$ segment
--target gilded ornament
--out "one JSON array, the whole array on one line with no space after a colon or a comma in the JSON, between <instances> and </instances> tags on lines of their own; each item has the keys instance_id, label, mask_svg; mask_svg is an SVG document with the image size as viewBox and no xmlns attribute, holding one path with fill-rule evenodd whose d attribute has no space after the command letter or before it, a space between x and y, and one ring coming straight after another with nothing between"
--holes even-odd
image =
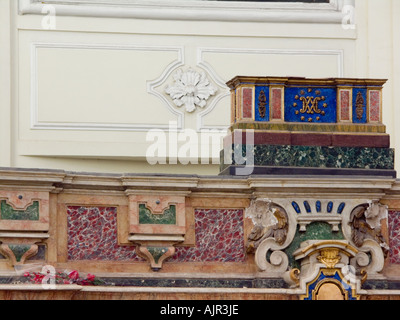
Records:
<instances>
[{"instance_id":1,"label":"gilded ornament","mask_svg":"<svg viewBox=\"0 0 400 320\"><path fill-rule=\"evenodd\" d=\"M363 268L360 272L361 278L362 276L361 280L361 284L364 284L367 279L368 275L366 270L364 269Z\"/></svg>"},{"instance_id":2,"label":"gilded ornament","mask_svg":"<svg viewBox=\"0 0 400 320\"><path fill-rule=\"evenodd\" d=\"M290 271L290 278L296 285L297 287L300 283L300 273L301 271L299 269L295 268Z\"/></svg>"},{"instance_id":3,"label":"gilded ornament","mask_svg":"<svg viewBox=\"0 0 400 320\"><path fill-rule=\"evenodd\" d=\"M267 98L265 94L264 90L261 90L258 100L259 100L258 106L259 112L259 114L261 118L265 118L266 114L266 110Z\"/></svg>"},{"instance_id":4,"label":"gilded ornament","mask_svg":"<svg viewBox=\"0 0 400 320\"><path fill-rule=\"evenodd\" d=\"M322 99L321 97L315 97L309 96L307 97L301 97L300 99L303 103L303 107L300 111L301 113L314 114L314 113L321 114L322 112L323 111L319 109L318 104Z\"/></svg>"},{"instance_id":5,"label":"gilded ornament","mask_svg":"<svg viewBox=\"0 0 400 320\"><path fill-rule=\"evenodd\" d=\"M357 119L361 120L363 118L364 112L364 106L365 102L361 92L358 92L356 99L356 109Z\"/></svg>"},{"instance_id":6,"label":"gilded ornament","mask_svg":"<svg viewBox=\"0 0 400 320\"><path fill-rule=\"evenodd\" d=\"M333 248L326 248L321 250L320 254L321 255L317 257L318 261L324 264L325 264L328 269L332 269L340 262L341 258L340 254L339 253L339 249Z\"/></svg>"}]
</instances>

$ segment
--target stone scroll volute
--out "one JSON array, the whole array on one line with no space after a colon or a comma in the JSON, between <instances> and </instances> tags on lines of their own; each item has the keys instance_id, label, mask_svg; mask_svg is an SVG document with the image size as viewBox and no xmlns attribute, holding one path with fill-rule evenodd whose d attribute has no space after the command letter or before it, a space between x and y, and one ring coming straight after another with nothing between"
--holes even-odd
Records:
<instances>
[{"instance_id":1,"label":"stone scroll volute","mask_svg":"<svg viewBox=\"0 0 400 320\"><path fill-rule=\"evenodd\" d=\"M248 253L255 253L255 262L260 271L269 275L275 275L280 276L287 270L289 263L288 256L282 251L292 242L296 229L296 222L292 215L288 215L286 211L282 206L267 199L254 199L246 210L246 217L251 218L253 222L253 228L248 236L246 248Z\"/></svg>"}]
</instances>

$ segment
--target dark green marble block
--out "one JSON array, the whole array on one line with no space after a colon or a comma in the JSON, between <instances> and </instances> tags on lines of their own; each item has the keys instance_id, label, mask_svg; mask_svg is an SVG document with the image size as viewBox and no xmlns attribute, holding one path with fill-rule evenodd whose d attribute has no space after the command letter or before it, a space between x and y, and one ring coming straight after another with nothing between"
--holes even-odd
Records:
<instances>
[{"instance_id":1,"label":"dark green marble block","mask_svg":"<svg viewBox=\"0 0 400 320\"><path fill-rule=\"evenodd\" d=\"M23 220L38 221L39 219L39 203L38 201L34 201L32 205L28 206L26 210L15 210L12 206L8 204L6 200L2 200L0 206L1 219L4 220Z\"/></svg>"},{"instance_id":2,"label":"dark green marble block","mask_svg":"<svg viewBox=\"0 0 400 320\"><path fill-rule=\"evenodd\" d=\"M221 171L230 165L252 165L256 166L281 167L323 168L350 169L369 169L394 170L394 149L388 148L348 147L301 146L285 145L237 145L232 145L232 149L226 149L221 151Z\"/></svg>"},{"instance_id":3,"label":"dark green marble block","mask_svg":"<svg viewBox=\"0 0 400 320\"><path fill-rule=\"evenodd\" d=\"M172 225L176 224L176 209L175 205L169 205L171 206L162 213L164 214L153 214L144 204L140 204L139 207L139 223L142 224L157 224Z\"/></svg>"}]
</instances>

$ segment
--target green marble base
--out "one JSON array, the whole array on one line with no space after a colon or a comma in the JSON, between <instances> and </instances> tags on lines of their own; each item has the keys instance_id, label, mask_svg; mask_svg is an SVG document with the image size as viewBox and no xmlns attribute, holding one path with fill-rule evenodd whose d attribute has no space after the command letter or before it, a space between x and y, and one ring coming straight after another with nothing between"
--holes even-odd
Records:
<instances>
[{"instance_id":1,"label":"green marble base","mask_svg":"<svg viewBox=\"0 0 400 320\"><path fill-rule=\"evenodd\" d=\"M226 149L221 152L221 172L231 165L248 165L274 167L323 168L350 169L364 169L369 170L373 169L386 170L394 170L394 149L386 148L345 147L302 146L276 145L233 145L231 149ZM242 159L246 159L246 163L241 163Z\"/></svg>"}]
</instances>

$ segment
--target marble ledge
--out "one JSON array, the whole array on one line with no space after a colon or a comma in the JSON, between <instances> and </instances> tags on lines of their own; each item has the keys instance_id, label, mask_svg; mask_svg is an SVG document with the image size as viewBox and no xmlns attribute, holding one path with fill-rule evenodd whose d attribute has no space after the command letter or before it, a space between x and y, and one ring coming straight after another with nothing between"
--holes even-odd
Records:
<instances>
[{"instance_id":1,"label":"marble ledge","mask_svg":"<svg viewBox=\"0 0 400 320\"><path fill-rule=\"evenodd\" d=\"M176 294L180 294L184 293L189 294L267 294L273 294L295 296L301 295L305 292L299 289L262 288L192 288L160 287L135 287L103 286L90 286L68 285L56 285L55 288L44 289L42 285L38 285L34 284L30 285L16 285L9 284L5 285L0 285L0 291L32 291L37 292L44 291L48 292L61 291L77 291L93 293L155 293ZM400 296L400 290L386 290L388 289L378 290L374 289L372 290L360 290L359 293L364 296Z\"/></svg>"},{"instance_id":2,"label":"marble ledge","mask_svg":"<svg viewBox=\"0 0 400 320\"><path fill-rule=\"evenodd\" d=\"M226 176L211 176L171 174L130 174L85 173L49 170L8 168L0 168L0 189L20 189L22 185L25 190L37 190L43 187L48 191L56 193L89 194L93 193L108 194L113 194L121 196L131 193L162 192L172 192L176 187L178 192L184 192L186 196L196 196L207 197L212 192L217 192L224 196L234 197L240 194L245 195L252 192L254 188L273 188L280 189L284 188L305 189L321 188L327 190L331 190L336 188L345 189L357 188L361 190L384 190L394 195L400 194L400 180L388 177L373 177L359 176L356 180L352 177L344 176L307 176L306 181L303 175L272 175ZM157 191L153 190L157 186Z\"/></svg>"},{"instance_id":3,"label":"marble ledge","mask_svg":"<svg viewBox=\"0 0 400 320\"><path fill-rule=\"evenodd\" d=\"M196 294L201 293L221 293L219 294L228 293L263 294L273 294L296 295L302 294L298 289L261 288L217 288L185 287L147 287L113 286L91 286L69 285L55 285L55 288L44 289L43 285L37 284L0 284L0 291L76 291L110 293L122 293L124 292L137 293L192 293Z\"/></svg>"},{"instance_id":4,"label":"marble ledge","mask_svg":"<svg viewBox=\"0 0 400 320\"><path fill-rule=\"evenodd\" d=\"M40 284L0 284L0 291L53 291L79 291L83 289L85 287L78 285L55 285L55 288L52 288L46 289Z\"/></svg>"}]
</instances>

